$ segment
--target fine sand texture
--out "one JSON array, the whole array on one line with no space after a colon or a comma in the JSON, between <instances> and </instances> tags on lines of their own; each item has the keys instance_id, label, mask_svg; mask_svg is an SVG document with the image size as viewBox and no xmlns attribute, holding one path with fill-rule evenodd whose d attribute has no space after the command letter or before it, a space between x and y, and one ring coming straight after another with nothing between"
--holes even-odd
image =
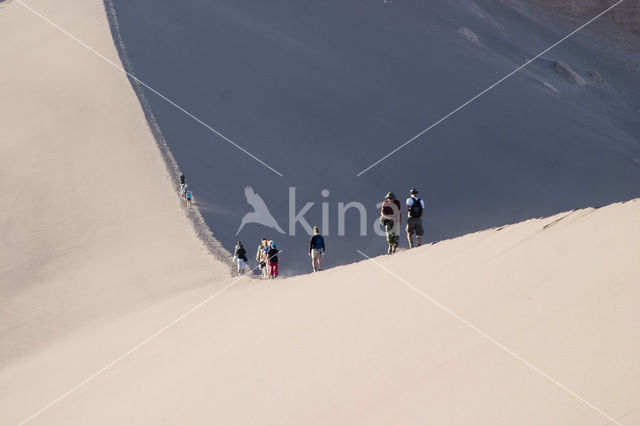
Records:
<instances>
[{"instance_id":1,"label":"fine sand texture","mask_svg":"<svg viewBox=\"0 0 640 426\"><path fill-rule=\"evenodd\" d=\"M359 262L300 277L267 281L230 278L227 265L212 257L193 230L127 77L14 1L0 7L0 122L2 127L0 175L0 424L87 425L572 425L640 424L640 297L639 282L640 200L569 212L476 233L392 255ZM117 59L102 3L96 0L33 1L29 4L117 63Z\"/></svg>"},{"instance_id":2,"label":"fine sand texture","mask_svg":"<svg viewBox=\"0 0 640 426\"><path fill-rule=\"evenodd\" d=\"M0 334L0 365L14 360L25 352L49 345L61 336L100 317L129 310L189 288L212 284L215 279L229 275L227 267L213 261L197 238L173 187L174 183L167 172L136 97L125 75L26 9L17 2L7 2L0 8L0 126L2 130L0 162ZM101 1L70 1L58 2L34 1L27 3L115 62L119 63Z\"/></svg>"}]
</instances>

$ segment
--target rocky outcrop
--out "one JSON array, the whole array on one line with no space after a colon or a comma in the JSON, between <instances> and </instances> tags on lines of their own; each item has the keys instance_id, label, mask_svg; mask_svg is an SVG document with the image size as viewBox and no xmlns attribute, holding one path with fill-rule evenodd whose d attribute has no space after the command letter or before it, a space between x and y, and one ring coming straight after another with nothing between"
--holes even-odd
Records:
<instances>
[{"instance_id":1,"label":"rocky outcrop","mask_svg":"<svg viewBox=\"0 0 640 426\"><path fill-rule=\"evenodd\" d=\"M479 37L472 31L467 28L460 28L459 31L463 37L464 37L469 41L473 42L474 43L479 43Z\"/></svg>"},{"instance_id":2,"label":"rocky outcrop","mask_svg":"<svg viewBox=\"0 0 640 426\"><path fill-rule=\"evenodd\" d=\"M601 84L607 83L606 82L606 81L601 75L598 71L589 71L588 74L592 79Z\"/></svg>"},{"instance_id":3,"label":"rocky outcrop","mask_svg":"<svg viewBox=\"0 0 640 426\"><path fill-rule=\"evenodd\" d=\"M579 86L585 86L585 80L572 69L569 65L565 63L560 61L555 61L555 69L558 74L570 82Z\"/></svg>"},{"instance_id":4,"label":"rocky outcrop","mask_svg":"<svg viewBox=\"0 0 640 426\"><path fill-rule=\"evenodd\" d=\"M534 0L534 2L548 6L561 11L571 16L582 17L594 16L599 12L614 4L617 0ZM606 16L611 20L620 26L640 36L640 0L626 0L615 8Z\"/></svg>"},{"instance_id":5,"label":"rocky outcrop","mask_svg":"<svg viewBox=\"0 0 640 426\"><path fill-rule=\"evenodd\" d=\"M612 10L612 17L614 21L622 26L627 28L631 31L640 36L640 0L628 0Z\"/></svg>"}]
</instances>

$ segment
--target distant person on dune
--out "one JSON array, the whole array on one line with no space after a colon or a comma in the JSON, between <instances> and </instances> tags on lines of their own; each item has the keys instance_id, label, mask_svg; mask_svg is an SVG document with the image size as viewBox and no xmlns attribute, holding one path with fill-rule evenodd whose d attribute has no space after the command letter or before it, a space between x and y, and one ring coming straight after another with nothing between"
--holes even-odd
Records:
<instances>
[{"instance_id":1,"label":"distant person on dune","mask_svg":"<svg viewBox=\"0 0 640 426\"><path fill-rule=\"evenodd\" d=\"M395 195L390 191L385 197L385 199L382 205L380 222L385 228L387 236L388 248L387 254L395 253L399 242L399 231L401 223L401 206L400 201L396 199Z\"/></svg>"},{"instance_id":2,"label":"distant person on dune","mask_svg":"<svg viewBox=\"0 0 640 426\"><path fill-rule=\"evenodd\" d=\"M186 176L185 178L184 174L181 174L179 178L180 182L181 185L185 185L186 181Z\"/></svg>"},{"instance_id":3,"label":"distant person on dune","mask_svg":"<svg viewBox=\"0 0 640 426\"><path fill-rule=\"evenodd\" d=\"M268 242L266 238L262 238L261 242L257 248L256 257L256 262L258 262L261 273L261 278L265 279L268 278L267 257L266 249L268 251Z\"/></svg>"},{"instance_id":4,"label":"distant person on dune","mask_svg":"<svg viewBox=\"0 0 640 426\"><path fill-rule=\"evenodd\" d=\"M187 207L191 207L192 201L192 195L191 190L187 190L186 195L186 203Z\"/></svg>"},{"instance_id":5,"label":"distant person on dune","mask_svg":"<svg viewBox=\"0 0 640 426\"><path fill-rule=\"evenodd\" d=\"M418 192L414 187L410 191L410 196L406 201L406 206L408 217L406 229L410 248L414 248L413 237L412 239L413 234L416 234L417 246L421 246L422 242L423 230L421 217L424 209L424 201L418 197L417 198Z\"/></svg>"},{"instance_id":6,"label":"distant person on dune","mask_svg":"<svg viewBox=\"0 0 640 426\"><path fill-rule=\"evenodd\" d=\"M322 270L322 257L325 251L325 246L323 237L320 234L319 229L316 225L313 229L314 233L310 240L309 249L309 254L312 259L312 263L313 271L316 272Z\"/></svg>"},{"instance_id":7,"label":"distant person on dune","mask_svg":"<svg viewBox=\"0 0 640 426\"><path fill-rule=\"evenodd\" d=\"M246 256L246 252L240 240L235 247L233 260L237 263L237 269L238 275L245 275L246 262L249 260Z\"/></svg>"},{"instance_id":8,"label":"distant person on dune","mask_svg":"<svg viewBox=\"0 0 640 426\"><path fill-rule=\"evenodd\" d=\"M267 254L269 269L269 277L273 279L277 278L278 274L278 254L279 252L277 248L275 242L271 241L268 249Z\"/></svg>"}]
</instances>

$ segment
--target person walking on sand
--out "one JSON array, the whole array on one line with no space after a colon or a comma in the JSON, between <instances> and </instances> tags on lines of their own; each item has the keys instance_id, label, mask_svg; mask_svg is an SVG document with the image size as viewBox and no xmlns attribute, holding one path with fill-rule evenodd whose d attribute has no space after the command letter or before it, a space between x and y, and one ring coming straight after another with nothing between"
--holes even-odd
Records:
<instances>
[{"instance_id":1,"label":"person walking on sand","mask_svg":"<svg viewBox=\"0 0 640 426\"><path fill-rule=\"evenodd\" d=\"M316 225L313 229L314 233L310 240L309 249L309 254L312 259L312 263L313 271L316 272L322 270L322 257L325 251L325 246L323 237L320 234L319 229Z\"/></svg>"},{"instance_id":2,"label":"person walking on sand","mask_svg":"<svg viewBox=\"0 0 640 426\"><path fill-rule=\"evenodd\" d=\"M382 205L380 222L385 228L387 236L388 248L387 254L395 253L399 242L399 231L401 223L401 206L400 201L396 199L395 195L390 191L385 197L385 199Z\"/></svg>"},{"instance_id":3,"label":"person walking on sand","mask_svg":"<svg viewBox=\"0 0 640 426\"><path fill-rule=\"evenodd\" d=\"M192 201L192 194L190 188L186 193L186 203L187 207L191 207Z\"/></svg>"},{"instance_id":4,"label":"person walking on sand","mask_svg":"<svg viewBox=\"0 0 640 426\"><path fill-rule=\"evenodd\" d=\"M406 208L408 216L406 230L410 248L414 248L413 238L413 234L416 234L417 247L421 246L422 242L423 230L421 217L424 209L424 201L418 197L417 198L418 192L414 187L410 191L410 196L406 201Z\"/></svg>"},{"instance_id":5,"label":"person walking on sand","mask_svg":"<svg viewBox=\"0 0 640 426\"><path fill-rule=\"evenodd\" d=\"M276 246L275 242L271 241L267 252L267 256L269 268L269 277L273 279L277 278L278 274L278 254L279 252Z\"/></svg>"},{"instance_id":6,"label":"person walking on sand","mask_svg":"<svg viewBox=\"0 0 640 426\"><path fill-rule=\"evenodd\" d=\"M246 252L240 240L235 247L233 260L237 263L237 269L238 275L245 275L246 263L249 260L246 256Z\"/></svg>"},{"instance_id":7,"label":"person walking on sand","mask_svg":"<svg viewBox=\"0 0 640 426\"><path fill-rule=\"evenodd\" d=\"M266 238L262 238L261 242L257 248L256 257L256 262L258 262L261 273L261 278L265 279L268 277L267 260L267 255L265 250L268 248L268 243Z\"/></svg>"},{"instance_id":8,"label":"person walking on sand","mask_svg":"<svg viewBox=\"0 0 640 426\"><path fill-rule=\"evenodd\" d=\"M185 185L186 181L186 179L184 175L184 174L181 173L180 178L179 176L180 183L181 185Z\"/></svg>"}]
</instances>

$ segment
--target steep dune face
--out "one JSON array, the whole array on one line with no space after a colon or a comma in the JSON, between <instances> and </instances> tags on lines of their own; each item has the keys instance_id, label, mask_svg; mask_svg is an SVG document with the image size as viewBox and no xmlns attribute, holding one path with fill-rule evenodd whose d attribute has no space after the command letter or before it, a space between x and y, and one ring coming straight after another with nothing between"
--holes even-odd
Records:
<instances>
[{"instance_id":1,"label":"steep dune face","mask_svg":"<svg viewBox=\"0 0 640 426\"><path fill-rule=\"evenodd\" d=\"M5 2L0 10L0 53L2 59L0 85L0 119L2 130L0 164L0 304L0 364L5 364L38 347L44 346L92 321L206 282L216 276L223 276L225 268L211 260L196 237L184 212L174 196L172 178L168 175L134 93L122 73L16 2ZM101 2L68 0L61 2L31 1L30 5L99 51L112 61L118 62Z\"/></svg>"},{"instance_id":2,"label":"steep dune face","mask_svg":"<svg viewBox=\"0 0 640 426\"><path fill-rule=\"evenodd\" d=\"M426 240L438 240L490 227L581 207L603 205L640 196L640 62L638 56L587 31L579 33L363 174L365 169L584 23L554 20L520 2L472 1L336 1L255 0L240 2L228 0L142 1L111 0L117 37L133 73L180 106L275 170L271 170L146 88L139 91L194 191L197 205L211 228L230 251L239 238L253 248L261 237L274 238L285 251L282 264L285 274L309 271L307 245L311 226L316 225L327 235L329 265L356 261L355 248L381 253L385 250L384 237L377 235L378 204L389 190L405 200L411 187L417 187L426 201ZM256 217L246 195L247 187L260 196L269 211Z\"/></svg>"}]
</instances>

